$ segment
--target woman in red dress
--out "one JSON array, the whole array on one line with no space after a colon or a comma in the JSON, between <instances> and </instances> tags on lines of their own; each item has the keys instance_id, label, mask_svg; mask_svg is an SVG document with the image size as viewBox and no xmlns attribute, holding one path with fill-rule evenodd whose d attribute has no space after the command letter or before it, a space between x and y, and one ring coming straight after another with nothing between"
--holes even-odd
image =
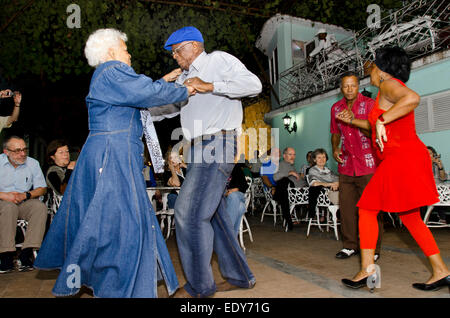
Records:
<instances>
[{"instance_id":1,"label":"woman in red dress","mask_svg":"<svg viewBox=\"0 0 450 318\"><path fill-rule=\"evenodd\" d=\"M422 290L436 290L445 286L450 286L450 273L441 256L435 241L429 229L423 222L420 216L420 207L433 204L439 201L435 183L433 178L431 161L426 147L418 137L415 130L414 109L419 105L420 97L403 83L409 79L411 61L403 49L396 47L387 47L376 50L376 58L370 73L371 84L379 88L379 92L374 106L368 117L368 121L353 119L353 114L346 112L338 115L339 119L361 128L372 129L372 141L375 147L380 163L370 182L366 187L358 203L359 211L359 224L361 259L361 270L351 279L343 279L342 283L346 286L352 288L360 288L367 285L367 278L373 271L374 255L378 234L377 216L380 211L385 211L398 213L400 218L427 257L431 265L433 273L426 283L415 283L412 287Z\"/></svg>"}]
</instances>

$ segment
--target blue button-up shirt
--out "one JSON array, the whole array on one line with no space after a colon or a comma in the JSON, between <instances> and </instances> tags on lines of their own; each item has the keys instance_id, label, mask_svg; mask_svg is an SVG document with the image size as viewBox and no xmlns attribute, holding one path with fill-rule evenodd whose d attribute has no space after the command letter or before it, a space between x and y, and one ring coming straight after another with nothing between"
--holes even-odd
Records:
<instances>
[{"instance_id":1,"label":"blue button-up shirt","mask_svg":"<svg viewBox=\"0 0 450 318\"><path fill-rule=\"evenodd\" d=\"M38 161L32 158L28 157L24 164L20 165L16 168L10 163L6 154L0 154L0 192L19 192L21 193L29 191L36 188L47 187L43 173Z\"/></svg>"}]
</instances>

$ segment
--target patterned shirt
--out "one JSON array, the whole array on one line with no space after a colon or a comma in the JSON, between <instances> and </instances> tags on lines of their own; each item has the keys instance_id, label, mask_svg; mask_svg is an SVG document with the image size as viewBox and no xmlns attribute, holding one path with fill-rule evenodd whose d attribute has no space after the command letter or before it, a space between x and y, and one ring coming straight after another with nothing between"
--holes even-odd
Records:
<instances>
[{"instance_id":1,"label":"patterned shirt","mask_svg":"<svg viewBox=\"0 0 450 318\"><path fill-rule=\"evenodd\" d=\"M343 163L338 165L338 173L351 176L362 176L374 173L377 165L370 138L365 136L360 129L336 119L338 113L347 108L346 100L343 98L334 104L331 109L330 133L341 135L341 147ZM367 120L370 112L374 104L374 100L359 93L357 98L352 107L352 111L356 119L360 119Z\"/></svg>"}]
</instances>

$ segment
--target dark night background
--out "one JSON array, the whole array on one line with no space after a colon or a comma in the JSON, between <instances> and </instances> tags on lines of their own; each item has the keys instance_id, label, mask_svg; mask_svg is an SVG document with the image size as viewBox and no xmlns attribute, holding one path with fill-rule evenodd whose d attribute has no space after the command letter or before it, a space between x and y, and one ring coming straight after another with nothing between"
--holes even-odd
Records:
<instances>
[{"instance_id":1,"label":"dark night background","mask_svg":"<svg viewBox=\"0 0 450 318\"><path fill-rule=\"evenodd\" d=\"M267 58L254 45L265 22L277 12L342 26L348 29L358 30L363 28L367 14L365 10L369 3L378 3L384 8L393 8L401 2L395 0L373 1L323 0L285 1L276 0L218 1L141 1L137 0L123 1L118 0L104 1L71 0L67 1L0 0L0 89L21 90L23 97L19 120L11 128L2 130L2 137L13 135L24 136L31 144L38 140L43 145L57 138L66 138L72 146L81 148L88 134L88 120L85 98L88 93L90 78L94 70L88 66L83 51L85 42L89 34L100 27L114 27L127 33L129 39L127 44L132 57L132 65L136 71L157 79L177 67L176 63L162 47L168 35L182 26L194 25L202 31L207 52L218 49L226 51L241 59L250 70L259 76L264 85L264 94L269 95L270 87L267 81ZM173 129L180 126L178 116L155 124L163 151L171 143L170 136ZM67 14L66 9L73 2L81 7L82 28L70 30L66 25ZM0 116L10 115L13 105L11 99L2 99L0 106ZM33 156L33 146L29 155Z\"/></svg>"}]
</instances>

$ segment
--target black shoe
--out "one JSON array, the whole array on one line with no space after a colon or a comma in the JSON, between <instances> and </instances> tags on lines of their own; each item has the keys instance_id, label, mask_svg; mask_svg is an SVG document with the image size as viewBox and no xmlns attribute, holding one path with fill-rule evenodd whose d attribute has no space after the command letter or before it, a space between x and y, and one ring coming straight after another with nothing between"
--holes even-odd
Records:
<instances>
[{"instance_id":1,"label":"black shoe","mask_svg":"<svg viewBox=\"0 0 450 318\"><path fill-rule=\"evenodd\" d=\"M26 248L22 250L19 256L20 264L21 262L21 267L27 267L32 268L34 263L34 259L33 248Z\"/></svg>"},{"instance_id":2,"label":"black shoe","mask_svg":"<svg viewBox=\"0 0 450 318\"><path fill-rule=\"evenodd\" d=\"M343 249L336 254L336 258L341 259L345 259L350 257L354 255L358 255L359 252L357 251L356 250L343 248Z\"/></svg>"},{"instance_id":3,"label":"black shoe","mask_svg":"<svg viewBox=\"0 0 450 318\"><path fill-rule=\"evenodd\" d=\"M342 279L341 281L345 286L350 288L357 289L367 286L367 278L369 277L366 277L358 281L353 281L349 279Z\"/></svg>"},{"instance_id":4,"label":"black shoe","mask_svg":"<svg viewBox=\"0 0 450 318\"><path fill-rule=\"evenodd\" d=\"M430 284L420 283L414 283L412 286L417 289L424 291L436 291L440 289L445 286L449 286L450 288L450 275L447 276L435 282Z\"/></svg>"},{"instance_id":5,"label":"black shoe","mask_svg":"<svg viewBox=\"0 0 450 318\"><path fill-rule=\"evenodd\" d=\"M13 260L14 252L6 252L4 253L0 253L0 274L4 274L12 272L14 269L14 265Z\"/></svg>"}]
</instances>

